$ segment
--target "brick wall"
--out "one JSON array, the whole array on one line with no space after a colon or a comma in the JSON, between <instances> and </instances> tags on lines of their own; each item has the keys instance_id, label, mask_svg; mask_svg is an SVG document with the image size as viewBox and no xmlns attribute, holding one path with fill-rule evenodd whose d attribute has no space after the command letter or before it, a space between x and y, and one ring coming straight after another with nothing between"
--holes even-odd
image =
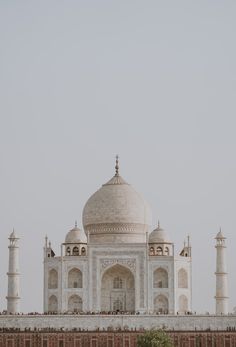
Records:
<instances>
[{"instance_id":1,"label":"brick wall","mask_svg":"<svg viewBox=\"0 0 236 347\"><path fill-rule=\"evenodd\" d=\"M137 336L142 332L132 331L115 331L105 332L101 331L87 332L75 332L71 331L63 332L47 331L19 332L11 330L8 331L0 332L0 347L136 347ZM236 347L236 332L224 331L210 331L206 332L198 331L184 332L182 331L168 332L169 333L176 347Z\"/></svg>"}]
</instances>

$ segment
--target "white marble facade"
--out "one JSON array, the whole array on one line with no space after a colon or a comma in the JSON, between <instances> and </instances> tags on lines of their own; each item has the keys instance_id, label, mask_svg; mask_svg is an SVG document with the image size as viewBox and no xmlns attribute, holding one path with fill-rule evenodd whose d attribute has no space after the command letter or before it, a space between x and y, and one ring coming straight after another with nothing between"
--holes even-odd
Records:
<instances>
[{"instance_id":1,"label":"white marble facade","mask_svg":"<svg viewBox=\"0 0 236 347\"><path fill-rule=\"evenodd\" d=\"M150 231L151 219L151 211L145 200L119 175L118 161L117 159L115 176L90 197L83 210L83 230L76 226L66 234L65 242L61 246L61 254L57 257L53 251L51 245L46 238L44 252L44 312L106 312L110 311L150 313L166 313L173 314L191 311L191 248L189 242L184 246L179 255L174 255L174 246L167 233L158 225L155 230Z\"/></svg>"}]
</instances>

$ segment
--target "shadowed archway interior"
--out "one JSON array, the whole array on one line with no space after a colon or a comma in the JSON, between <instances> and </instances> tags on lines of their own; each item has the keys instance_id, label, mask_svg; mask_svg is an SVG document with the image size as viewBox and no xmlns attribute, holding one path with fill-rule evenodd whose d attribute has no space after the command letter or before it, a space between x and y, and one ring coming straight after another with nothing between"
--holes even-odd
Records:
<instances>
[{"instance_id":1,"label":"shadowed archway interior","mask_svg":"<svg viewBox=\"0 0 236 347\"><path fill-rule=\"evenodd\" d=\"M102 279L101 288L101 311L127 311L131 312L135 311L135 284L134 277L131 271L125 267L117 264L108 269L103 275Z\"/></svg>"}]
</instances>

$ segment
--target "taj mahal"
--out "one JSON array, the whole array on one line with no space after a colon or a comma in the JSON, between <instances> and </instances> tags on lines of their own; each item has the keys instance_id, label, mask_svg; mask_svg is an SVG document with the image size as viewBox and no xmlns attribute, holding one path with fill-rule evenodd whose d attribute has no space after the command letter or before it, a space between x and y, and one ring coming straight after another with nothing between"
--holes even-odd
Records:
<instances>
[{"instance_id":1,"label":"taj mahal","mask_svg":"<svg viewBox=\"0 0 236 347\"><path fill-rule=\"evenodd\" d=\"M190 313L192 309L192 270L191 247L189 237L181 250L176 251L170 236L161 226L159 222L155 230L150 230L151 220L151 211L149 205L134 188L121 177L119 170L119 162L117 156L114 176L91 196L85 204L82 215L83 223L83 228L76 225L66 234L64 242L62 242L60 254L56 255L47 237L45 238L44 255L44 298L43 309L45 314L80 313L92 312L102 314L113 312L136 314L182 315ZM20 313L19 256L18 238L14 232L10 235L7 307L7 313ZM225 257L226 246L224 237L221 231L216 235L216 252L217 256L216 269L216 314L228 314L228 299L227 276Z\"/></svg>"},{"instance_id":2,"label":"taj mahal","mask_svg":"<svg viewBox=\"0 0 236 347\"><path fill-rule=\"evenodd\" d=\"M226 239L220 229L215 238L216 260L215 281L215 314L197 314L192 311L192 250L189 236L181 249L177 250L168 233L158 221L156 228L151 228L152 218L149 205L120 174L118 157L117 156L114 176L97 190L87 201L82 212L82 226L75 224L62 241L59 254L55 253L51 241L45 237L43 264L44 269L43 302L43 312L22 313L20 307L20 271L19 267L20 249L19 238L14 230L9 237L9 252L7 308L0 316L0 347L137 347L138 336L151 329L164 329L170 336L175 347L236 347L236 315L228 312L228 277L226 263Z\"/></svg>"},{"instance_id":3,"label":"taj mahal","mask_svg":"<svg viewBox=\"0 0 236 347\"><path fill-rule=\"evenodd\" d=\"M46 239L44 259L44 312L81 311L106 312L110 311L176 313L181 312L191 311L191 248L189 242L178 256L174 256L174 246L167 232L158 224L157 228L150 233L151 217L151 211L146 201L119 174L118 160L117 158L115 175L88 199L83 210L83 225L84 231L76 226L68 232L61 247L61 254L56 257Z\"/></svg>"}]
</instances>

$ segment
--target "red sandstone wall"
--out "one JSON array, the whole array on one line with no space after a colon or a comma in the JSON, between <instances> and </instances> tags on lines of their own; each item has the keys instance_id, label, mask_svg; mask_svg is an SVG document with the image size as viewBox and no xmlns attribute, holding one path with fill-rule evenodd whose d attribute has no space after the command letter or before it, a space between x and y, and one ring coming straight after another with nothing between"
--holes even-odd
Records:
<instances>
[{"instance_id":1,"label":"red sandstone wall","mask_svg":"<svg viewBox=\"0 0 236 347\"><path fill-rule=\"evenodd\" d=\"M136 347L136 341L138 332L68 332L13 332L7 331L9 332L0 332L0 347ZM199 332L169 332L176 347L236 347L236 332Z\"/></svg>"}]
</instances>

